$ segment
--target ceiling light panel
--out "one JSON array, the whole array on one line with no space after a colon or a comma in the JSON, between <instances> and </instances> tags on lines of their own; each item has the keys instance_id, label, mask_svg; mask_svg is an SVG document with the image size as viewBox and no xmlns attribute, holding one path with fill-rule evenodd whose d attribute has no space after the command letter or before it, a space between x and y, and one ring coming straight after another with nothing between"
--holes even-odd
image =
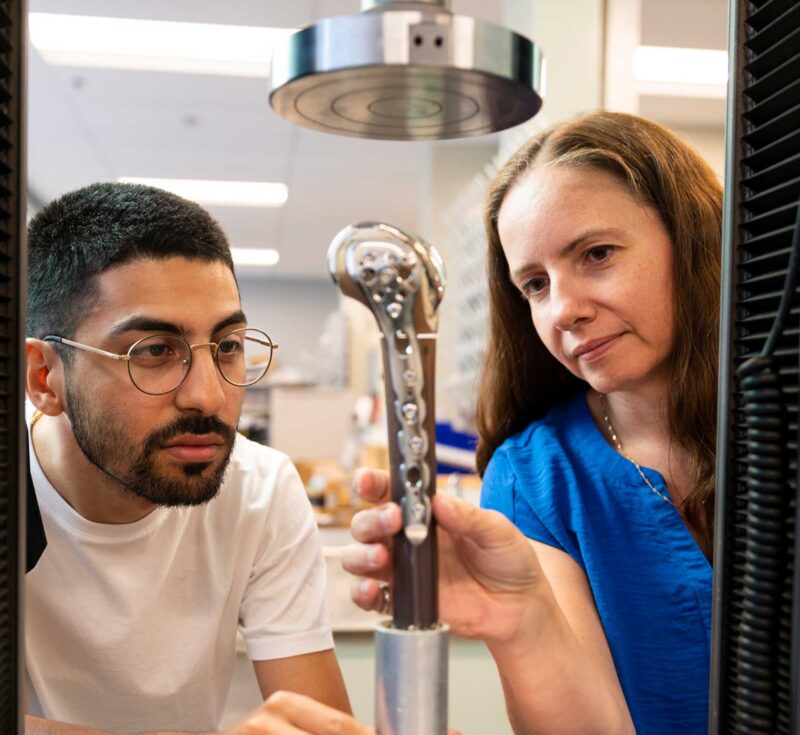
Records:
<instances>
[{"instance_id":1,"label":"ceiling light panel","mask_svg":"<svg viewBox=\"0 0 800 735\"><path fill-rule=\"evenodd\" d=\"M273 45L295 30L290 28L271 28L119 18L42 13L29 13L29 33L31 43L48 63L69 66L253 77L268 77Z\"/></svg>"},{"instance_id":2,"label":"ceiling light panel","mask_svg":"<svg viewBox=\"0 0 800 735\"><path fill-rule=\"evenodd\" d=\"M279 261L279 254L277 250L271 249L243 248L232 247L231 250L234 264L244 266L275 266Z\"/></svg>"},{"instance_id":3,"label":"ceiling light panel","mask_svg":"<svg viewBox=\"0 0 800 735\"><path fill-rule=\"evenodd\" d=\"M728 65L727 52L723 50L650 46L641 46L636 49L634 71L637 89L640 93L712 97L725 97L728 74Z\"/></svg>"},{"instance_id":4,"label":"ceiling light panel","mask_svg":"<svg viewBox=\"0 0 800 735\"><path fill-rule=\"evenodd\" d=\"M161 188L201 204L226 206L275 207L284 205L288 198L288 188L284 183L264 182L231 181L129 177L119 177L118 182L146 185Z\"/></svg>"}]
</instances>

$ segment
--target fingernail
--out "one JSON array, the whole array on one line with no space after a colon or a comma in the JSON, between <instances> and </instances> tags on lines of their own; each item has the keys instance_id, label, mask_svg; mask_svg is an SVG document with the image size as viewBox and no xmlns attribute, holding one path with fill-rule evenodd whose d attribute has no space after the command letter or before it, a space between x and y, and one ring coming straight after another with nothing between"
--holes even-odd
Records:
<instances>
[{"instance_id":1,"label":"fingernail","mask_svg":"<svg viewBox=\"0 0 800 735\"><path fill-rule=\"evenodd\" d=\"M361 579L358 584L358 589L360 594L366 596L369 592L369 586L370 588L369 580L365 579Z\"/></svg>"},{"instance_id":2,"label":"fingernail","mask_svg":"<svg viewBox=\"0 0 800 735\"><path fill-rule=\"evenodd\" d=\"M367 558L367 562L370 567L373 567L377 566L378 560L378 548L373 547L368 550Z\"/></svg>"},{"instance_id":3,"label":"fingernail","mask_svg":"<svg viewBox=\"0 0 800 735\"><path fill-rule=\"evenodd\" d=\"M448 493L436 493L437 503L443 504L448 507L452 507L455 505L454 496Z\"/></svg>"},{"instance_id":4,"label":"fingernail","mask_svg":"<svg viewBox=\"0 0 800 735\"><path fill-rule=\"evenodd\" d=\"M394 516L393 508L391 505L387 505L379 510L379 518L381 526L386 530L390 530L393 524Z\"/></svg>"}]
</instances>

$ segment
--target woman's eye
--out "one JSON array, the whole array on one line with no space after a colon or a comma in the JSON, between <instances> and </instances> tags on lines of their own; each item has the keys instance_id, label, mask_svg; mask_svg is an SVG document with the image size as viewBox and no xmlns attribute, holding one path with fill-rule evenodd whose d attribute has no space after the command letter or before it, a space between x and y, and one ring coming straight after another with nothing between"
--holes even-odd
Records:
<instances>
[{"instance_id":1,"label":"woman's eye","mask_svg":"<svg viewBox=\"0 0 800 735\"><path fill-rule=\"evenodd\" d=\"M608 245L600 245L598 246L593 246L586 251L586 259L592 262L597 263L605 261L611 254L615 247Z\"/></svg>"},{"instance_id":2,"label":"woman's eye","mask_svg":"<svg viewBox=\"0 0 800 735\"><path fill-rule=\"evenodd\" d=\"M521 290L524 297L528 298L540 294L547 286L549 280L545 277L540 277L538 276L527 279L522 285Z\"/></svg>"}]
</instances>

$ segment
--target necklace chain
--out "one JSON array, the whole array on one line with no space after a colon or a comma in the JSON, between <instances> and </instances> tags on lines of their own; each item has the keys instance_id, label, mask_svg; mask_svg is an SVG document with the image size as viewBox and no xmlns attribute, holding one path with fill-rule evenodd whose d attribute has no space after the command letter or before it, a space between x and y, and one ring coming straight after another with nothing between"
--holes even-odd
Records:
<instances>
[{"instance_id":1,"label":"necklace chain","mask_svg":"<svg viewBox=\"0 0 800 735\"><path fill-rule=\"evenodd\" d=\"M610 436L620 454L634 465L642 479L649 489L663 500L674 507L676 507L672 499L658 490L650 481L644 473L640 465L627 454L623 448L620 440L610 421L608 407L605 396L599 393L601 405L603 412L603 417Z\"/></svg>"}]
</instances>

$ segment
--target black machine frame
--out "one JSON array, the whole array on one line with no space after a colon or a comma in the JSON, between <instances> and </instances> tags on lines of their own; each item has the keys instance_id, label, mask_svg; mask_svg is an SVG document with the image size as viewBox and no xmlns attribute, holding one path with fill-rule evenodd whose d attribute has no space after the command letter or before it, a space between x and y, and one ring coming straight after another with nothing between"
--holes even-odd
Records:
<instances>
[{"instance_id":1,"label":"black machine frame","mask_svg":"<svg viewBox=\"0 0 800 735\"><path fill-rule=\"evenodd\" d=\"M26 0L1 0L0 5L0 732L12 734L23 732L23 600L22 589L25 567L25 533L26 443L24 429L23 371L24 365L26 256L25 239L25 85L27 5Z\"/></svg>"},{"instance_id":2,"label":"black machine frame","mask_svg":"<svg viewBox=\"0 0 800 735\"><path fill-rule=\"evenodd\" d=\"M797 263L800 189L800 4L793 0L731 0L729 19L729 82L721 311L715 562L709 733L779 734L800 732L800 623L800 549L796 541L798 470L798 398L800 394L800 351L798 322Z\"/></svg>"}]
</instances>

